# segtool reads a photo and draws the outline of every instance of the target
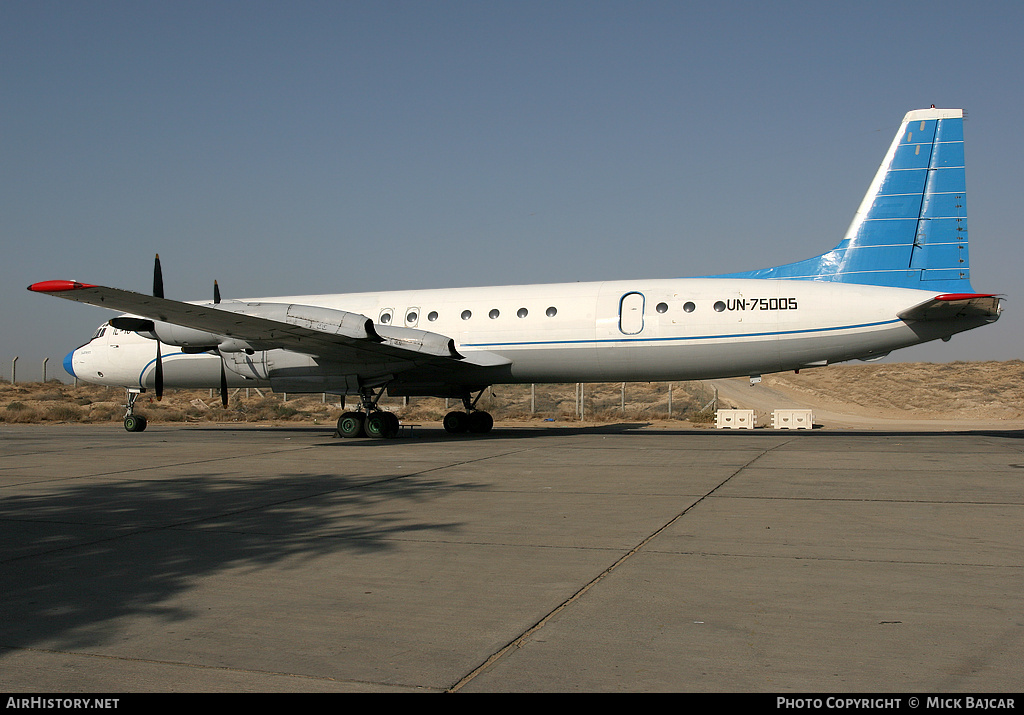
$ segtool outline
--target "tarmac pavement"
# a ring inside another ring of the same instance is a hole
[[[641,425],[498,427],[487,436],[452,437],[427,426],[396,440],[336,439],[327,428],[155,424],[135,435],[116,425],[0,425],[0,693],[296,692],[501,692],[972,693],[1019,692],[1024,684],[1024,430],[744,431],[649,429]]]

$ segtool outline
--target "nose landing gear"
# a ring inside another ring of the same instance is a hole
[[[145,417],[141,415],[134,415],[134,405],[139,396],[144,390],[141,388],[127,388],[127,393],[126,412],[123,423],[126,431],[131,432],[140,432],[145,430],[147,425],[147,421]]]

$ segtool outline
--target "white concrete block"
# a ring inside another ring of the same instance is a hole
[[[772,415],[772,427],[775,429],[813,429],[813,414],[811,409],[776,409]]]
[[[716,413],[716,428],[723,429],[754,429],[756,421],[756,416],[753,410],[739,409],[719,409]]]

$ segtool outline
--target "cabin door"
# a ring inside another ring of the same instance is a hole
[[[620,300],[619,321],[620,330],[623,334],[632,335],[640,333],[643,329],[644,325],[644,295],[638,292],[631,292],[624,295]]]

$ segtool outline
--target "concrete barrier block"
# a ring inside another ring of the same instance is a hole
[[[753,410],[739,409],[719,409],[716,413],[716,428],[723,429],[754,429],[756,422],[756,416]]]
[[[772,415],[772,428],[777,429],[813,429],[813,414],[811,409],[776,409]]]

